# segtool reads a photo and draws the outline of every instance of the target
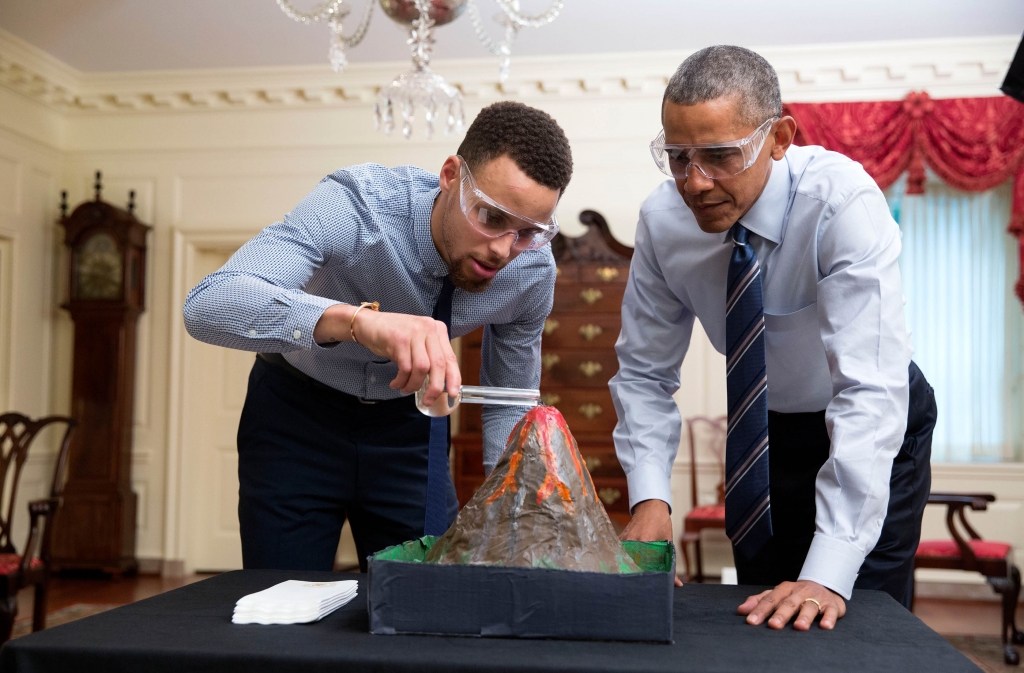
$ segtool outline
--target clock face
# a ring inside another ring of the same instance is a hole
[[[106,233],[96,233],[86,240],[77,253],[77,262],[76,266],[77,278],[77,299],[120,299],[122,292],[123,270],[121,253],[114,239]]]

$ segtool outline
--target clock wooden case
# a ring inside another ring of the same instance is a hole
[[[100,200],[100,176],[98,172],[95,199],[81,204],[68,217],[66,203],[62,203],[61,225],[65,228],[65,244],[69,249],[69,300],[64,306],[70,313],[75,326],[71,413],[80,425],[73,436],[64,502],[56,518],[51,560],[55,569],[90,568],[117,574],[135,570],[136,496],[131,487],[131,461],[137,320],[144,308],[147,227],[134,217],[134,192],[126,210]]]

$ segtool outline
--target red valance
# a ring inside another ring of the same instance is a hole
[[[930,167],[944,182],[959,190],[977,192],[993,188],[1014,177],[1012,214],[1009,230],[1018,240],[1021,273],[1015,286],[1016,295],[1024,302],[1024,105],[1008,97],[932,99],[925,93],[914,92],[901,101],[845,103],[789,103],[784,112],[794,117],[798,124],[796,143],[818,145],[841,153],[861,163],[882,189],[889,187],[903,172],[908,172],[907,194],[924,193],[925,166]]]

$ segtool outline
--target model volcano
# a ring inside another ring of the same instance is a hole
[[[510,435],[507,447],[498,464],[449,529],[432,547],[424,560],[429,563],[537,567],[612,573],[633,573],[641,571],[623,549],[597,493],[579,450],[560,413],[554,407],[536,407],[526,414]]]

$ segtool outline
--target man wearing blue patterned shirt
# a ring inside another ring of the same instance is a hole
[[[572,174],[571,151],[563,131],[549,115],[519,103],[501,102],[484,109],[471,125],[457,153],[444,162],[439,176],[411,166],[390,169],[374,164],[351,166],[327,176],[285,219],[266,228],[190,292],[183,310],[187,331],[200,341],[258,353],[239,427],[239,518],[245,568],[331,569],[344,518],[350,521],[364,571],[368,554],[429,532],[433,493],[435,531],[453,520],[458,506],[447,468],[447,424],[440,425],[444,454],[435,460],[438,423],[418,412],[410,395],[430,379],[424,400],[428,405],[444,390],[457,390],[463,381],[449,340],[484,326],[481,385],[538,388],[541,333],[552,304],[555,268],[548,241],[557,233],[554,209]],[[484,406],[484,467],[494,467],[522,408]]]

